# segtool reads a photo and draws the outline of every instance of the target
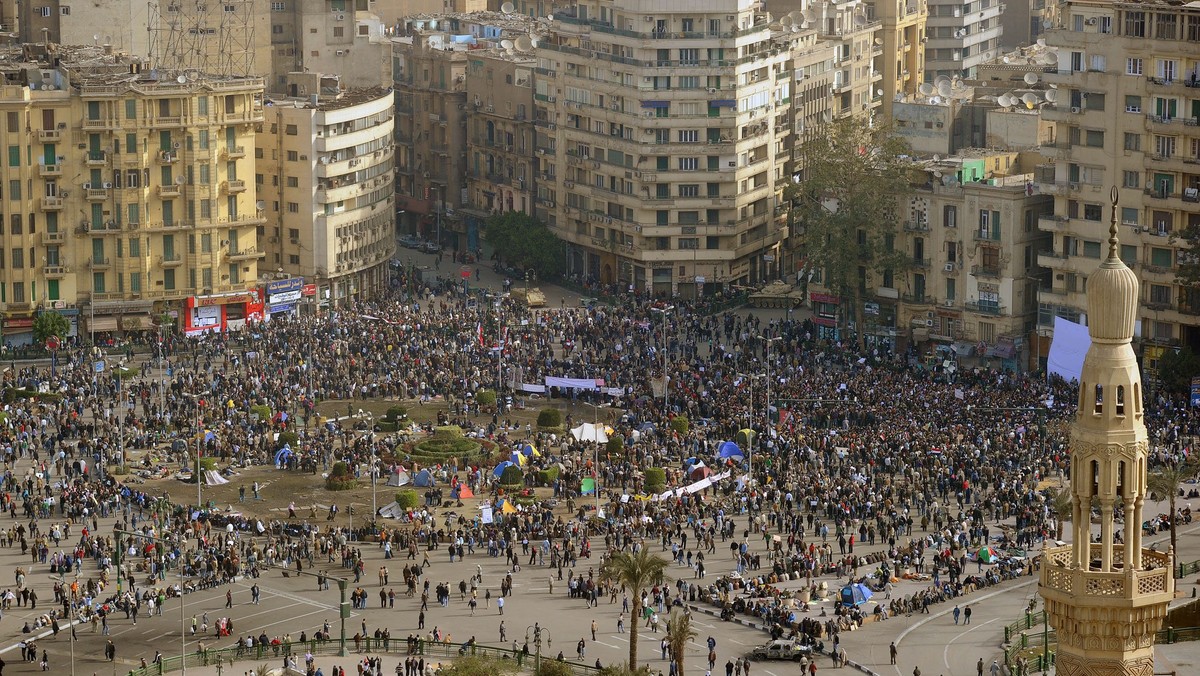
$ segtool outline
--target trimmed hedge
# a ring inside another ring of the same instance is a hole
[[[388,408],[385,417],[388,421],[394,423],[394,424],[407,417],[407,408],[400,406],[393,406]]]
[[[271,420],[272,416],[272,410],[269,406],[262,404],[250,407],[250,413],[258,415],[260,421],[267,422]]]
[[[400,508],[407,509],[416,509],[420,504],[420,496],[416,490],[409,489],[405,489],[397,492],[395,496],[395,500]]]
[[[690,426],[690,422],[687,416],[683,415],[678,415],[670,421],[671,428],[677,433],[681,435],[685,435],[688,433]]]
[[[539,485],[544,486],[551,486],[560,477],[560,470],[556,465],[549,468],[537,471],[536,478]]]
[[[645,484],[648,492],[653,493],[660,493],[665,488],[666,478],[666,474],[664,469],[660,467],[653,467],[644,469]]]
[[[475,392],[475,401],[482,407],[490,407],[495,405],[497,398],[496,392],[489,389],[483,389]]]
[[[556,408],[544,408],[539,411],[537,419],[537,425],[539,429],[549,430],[552,429],[558,429],[562,427],[563,421],[562,412]]]
[[[298,447],[299,436],[295,433],[290,431],[280,432],[278,437],[276,449],[282,449],[285,445],[289,446],[295,451]]]
[[[463,430],[458,425],[447,425],[445,426],[439,426],[434,428],[433,438],[436,440],[459,439],[464,438]]]
[[[615,434],[609,438],[606,444],[606,451],[610,454],[615,455],[619,455],[623,454],[625,446],[623,437]]]
[[[341,461],[334,463],[329,475],[326,480],[326,489],[333,491],[351,490],[358,487],[358,482],[353,476],[347,463]]]
[[[518,466],[509,466],[504,469],[500,477],[500,485],[508,487],[518,487],[523,484],[523,472]]]

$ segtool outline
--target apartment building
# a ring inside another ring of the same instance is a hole
[[[315,286],[317,308],[336,307],[372,297],[387,289],[390,280],[388,264],[395,251],[393,160],[395,99],[389,88],[340,89],[334,76],[324,76],[325,83],[308,83],[306,88],[327,93],[303,97],[269,97],[262,132],[257,138],[255,179],[267,221],[261,248],[267,256],[267,269],[300,278]]]
[[[513,52],[495,46],[471,51],[469,57],[466,84],[468,105],[467,196],[463,210],[468,219],[486,219],[491,213],[511,211],[534,214],[535,185],[538,180],[551,180],[549,176],[535,175],[534,142],[535,138],[533,84],[536,59],[527,53]]]
[[[373,0],[273,0],[267,4],[269,11],[269,40],[264,36],[257,38],[258,43],[269,42],[270,64],[268,90],[291,96],[306,96],[315,92],[298,92],[299,82],[288,78],[289,73],[308,73],[337,74],[342,87],[356,89],[391,86],[391,49],[384,22],[375,11],[379,4]],[[284,86],[292,82],[296,87]]]
[[[1055,142],[1043,147],[1046,161],[1039,190],[1054,197],[1054,212],[1040,220],[1040,228],[1053,236],[1053,245],[1039,256],[1040,264],[1052,270],[1052,285],[1041,289],[1041,323],[1050,328],[1055,315],[1086,323],[1086,281],[1099,264],[1106,245],[1111,187],[1118,187],[1123,259],[1140,275],[1142,299],[1140,317],[1143,338],[1148,339],[1147,360],[1154,361],[1151,351],[1178,344],[1200,348],[1200,299],[1193,290],[1176,283],[1176,268],[1183,258],[1192,255],[1179,233],[1200,223],[1200,93],[1198,71],[1200,64],[1200,8],[1166,2],[1123,3],[1071,0],[1060,6],[1060,27],[1048,30],[1044,38],[1057,52],[1057,71],[1044,76],[1059,89],[1055,103],[1043,109],[1043,117],[1056,125]]]
[[[1037,292],[1045,277],[1038,269],[1038,252],[1049,240],[1037,227],[1039,217],[1051,209],[1051,200],[1033,190],[1033,174],[1021,171],[1027,161],[1016,152],[966,149],[954,156],[925,162],[926,183],[918,188],[903,212],[903,244],[913,263],[900,281],[896,317],[902,340],[910,338],[919,345],[934,343],[956,346],[958,354],[1015,361],[1037,348],[1029,344],[1029,333],[1034,329],[1037,310]],[[879,305],[886,309],[888,293],[880,293]]]
[[[788,162],[793,129],[792,90],[796,82],[791,53],[802,33],[772,29],[765,16],[741,3],[719,0],[684,6],[651,1],[630,9],[608,0],[597,0],[556,11],[538,47],[535,85],[538,174],[551,177],[537,184],[537,213],[567,244],[566,268],[573,277],[645,291],[691,297],[735,284],[756,284],[780,276],[788,220],[780,198],[790,179]]]
[[[879,36],[882,40],[882,81],[884,88],[881,111],[885,119],[891,119],[893,102],[915,94],[919,85],[925,81],[925,44],[928,9],[927,0],[873,0],[866,3],[869,21],[881,21]]]
[[[926,21],[925,78],[931,82],[938,76],[976,78],[978,66],[998,58],[1001,51],[1003,29],[1002,18],[1007,4],[996,0],[975,0],[965,3],[958,0],[928,0],[928,16]]]
[[[256,230],[263,221],[257,209],[252,173],[256,128],[263,118],[261,78],[219,78],[195,72],[149,71],[139,59],[106,54],[102,48],[57,48],[50,59],[37,45],[0,55],[0,70],[5,77],[0,103],[5,122],[2,133],[9,159],[0,170],[5,209],[0,294],[6,342],[27,341],[34,313],[51,307],[83,319],[85,331],[97,334],[148,329],[154,316],[173,311],[186,331],[217,331],[240,326],[262,309],[257,289],[259,259]]]

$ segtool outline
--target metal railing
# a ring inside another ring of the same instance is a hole
[[[331,640],[248,647],[234,647],[219,649],[209,649],[164,658],[159,662],[128,671],[126,676],[155,676],[179,670],[185,665],[190,668],[232,664],[236,661],[258,661],[275,659],[282,656],[295,655],[301,660],[306,652],[315,655],[339,655],[339,641]],[[453,658],[467,655],[495,657],[501,659],[515,659],[519,667],[524,667],[527,661],[531,666],[537,656],[509,648],[477,644],[472,646],[458,643],[430,642],[420,639],[415,654],[428,657]],[[409,654],[407,641],[403,638],[391,639],[387,642],[372,638],[363,639],[357,652],[374,653]],[[594,676],[600,672],[593,665],[564,661],[574,676]],[[542,656],[543,660],[554,660],[549,656]]]

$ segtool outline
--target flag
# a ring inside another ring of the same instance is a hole
[[[477,325],[477,332],[478,342],[481,348],[484,346],[484,339],[482,323],[480,321]]]

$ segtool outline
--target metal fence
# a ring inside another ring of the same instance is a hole
[[[1177,563],[1175,573],[1175,578],[1179,579],[1195,573],[1200,572],[1200,560],[1195,561]]]
[[[238,661],[256,661],[273,660],[292,655],[301,661],[306,652],[315,655],[339,655],[339,640],[330,640],[265,646],[211,649],[163,658],[160,662],[128,671],[128,676],[157,676],[179,670],[186,664],[188,668],[230,665]],[[456,643],[428,642],[422,639],[418,642],[415,654],[427,658],[442,658],[451,659],[468,655],[484,656],[515,660],[519,667],[532,667],[537,656],[505,647],[476,644],[472,646]],[[387,643],[371,638],[363,641],[361,650],[351,652],[350,656],[382,653],[404,657],[410,655],[406,639],[391,639]],[[564,661],[574,676],[596,676],[600,671],[593,665]],[[551,661],[553,657],[543,655],[542,660]]]

